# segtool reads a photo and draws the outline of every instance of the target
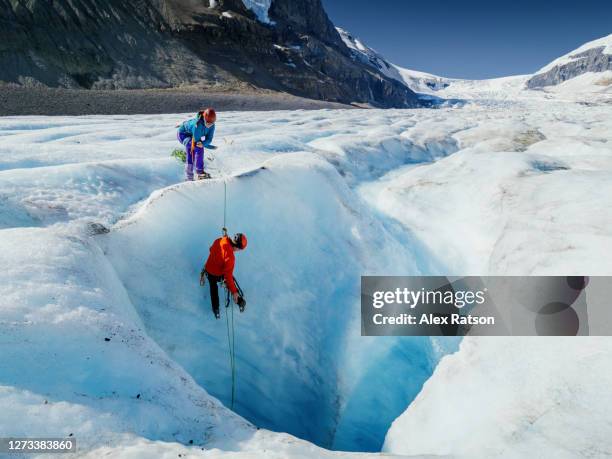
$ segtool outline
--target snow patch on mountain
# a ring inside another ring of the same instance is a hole
[[[262,23],[271,24],[268,14],[272,1],[273,0],[242,0],[244,6],[252,11]]]
[[[451,80],[427,73],[403,68],[390,63],[380,54],[366,45],[359,39],[355,37],[343,28],[336,27],[345,45],[351,50],[353,58],[358,60],[378,70],[386,76],[394,79],[403,83],[412,90],[418,93],[430,94],[449,85]]]
[[[434,94],[438,91],[445,89],[456,80],[443,77],[424,72],[408,69],[393,65],[399,74],[403,82],[414,91],[423,94]]]
[[[556,86],[576,78],[587,73],[599,73],[612,71],[612,34],[602,38],[585,44],[573,51],[555,60],[537,72],[527,81],[526,86],[531,89],[539,89]],[[612,85],[609,81],[606,85],[612,89]],[[594,86],[588,84],[588,80],[586,80],[587,86]],[[584,86],[585,81],[581,80]]]
[[[335,27],[344,43],[351,51],[353,58],[374,68],[384,74],[384,75],[402,82],[401,77],[393,65],[386,61],[379,53],[365,45],[362,41],[352,35],[347,31],[339,27]]]

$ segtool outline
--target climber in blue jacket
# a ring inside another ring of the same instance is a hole
[[[211,177],[204,170],[204,148],[210,148],[213,139],[215,130],[216,114],[214,108],[207,108],[199,111],[196,117],[183,122],[178,127],[177,137],[180,143],[185,147],[186,153],[186,165],[185,170],[186,176],[186,180],[194,180],[193,168],[195,162],[196,176],[198,180]]]

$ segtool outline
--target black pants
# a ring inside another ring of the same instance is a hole
[[[210,288],[210,292],[212,308],[213,312],[215,315],[219,314],[219,298],[218,283],[224,280],[224,276],[216,276],[206,272],[206,276],[208,280]]]

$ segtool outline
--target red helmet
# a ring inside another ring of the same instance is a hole
[[[235,246],[242,250],[244,250],[247,246],[247,238],[245,234],[241,233],[237,233],[234,237],[233,241]]]
[[[208,123],[215,123],[216,121],[216,113],[214,109],[210,107],[204,110],[199,112],[200,116],[203,117],[205,122]]]

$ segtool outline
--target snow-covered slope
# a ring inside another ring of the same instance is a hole
[[[514,76],[482,80],[461,80],[463,79],[452,80],[450,84],[436,93],[436,96],[447,99],[458,99],[468,101],[476,101],[479,103],[488,103],[488,101],[507,101],[514,102],[524,99],[532,99],[540,94],[535,94],[531,91],[525,91],[525,83],[529,75]]]
[[[605,37],[586,43],[573,51],[554,60],[532,75],[523,75],[484,80],[451,80],[451,84],[438,93],[437,96],[471,99],[514,99],[555,98],[599,103],[612,100],[612,34]]]
[[[470,80],[446,78],[420,71],[403,68],[389,62],[380,54],[342,28],[336,27],[344,42],[351,51],[354,59],[371,66],[377,69],[388,77],[398,80],[417,93],[424,99],[435,98],[447,99],[486,100],[492,99],[496,100],[517,98],[523,91],[525,83],[530,76],[517,76],[485,80]]]
[[[404,83],[416,92],[427,94],[433,94],[437,91],[439,91],[449,86],[455,80],[434,75],[429,73],[408,69],[393,65]]]
[[[400,67],[389,62],[380,54],[342,28],[337,28],[342,39],[352,52],[353,58],[377,69],[387,76],[403,83],[412,90],[420,94],[422,98],[433,96],[445,99],[484,100],[511,100],[525,98],[556,97],[565,99],[589,101],[604,96],[607,101],[612,95],[612,34],[585,44],[573,51],[551,62],[534,74],[513,76],[482,80],[473,80],[446,78],[427,73]],[[545,89],[545,95],[528,89]]]
[[[403,83],[412,90],[418,93],[430,94],[434,91],[442,89],[448,86],[452,80],[444,78],[428,73],[403,68],[390,63],[380,54],[371,48],[342,28],[336,27],[343,41],[351,51],[354,59],[358,60],[375,68],[387,76]]]
[[[581,99],[586,101],[603,102],[612,100],[612,70],[600,72],[588,72],[584,73],[555,85],[544,88],[546,93],[566,98],[573,98],[577,100]]]
[[[612,55],[612,34],[606,36],[586,43],[566,54],[552,61],[534,74],[544,73],[556,67],[562,66],[575,61],[584,59],[576,55],[593,49],[602,48],[602,52],[608,55]]]
[[[395,453],[440,455],[451,454],[474,458],[523,458],[528,457],[583,458],[606,458],[612,455],[610,408],[612,404],[612,394],[608,389],[612,384],[612,365],[608,357],[612,352],[612,340],[608,337],[590,337],[579,341],[574,338],[510,338],[480,337],[464,339],[459,352],[444,359],[431,379],[407,411],[395,421],[387,436],[384,450]]]
[[[385,75],[398,80],[399,81],[403,81],[394,66],[388,62],[378,53],[364,44],[361,40],[353,36],[347,31],[337,26],[336,29],[345,44],[351,51],[353,58],[360,61],[375,68]]]
[[[98,246],[83,232],[65,227],[56,229],[36,228],[3,229],[0,241],[0,259],[5,269],[0,273],[2,344],[2,364],[0,368],[0,404],[1,408],[0,431],[17,436],[63,436],[74,435],[83,451],[105,443],[120,442],[122,438],[139,436],[166,441],[178,441],[186,444],[191,440],[201,443],[205,431],[210,439],[247,435],[254,429],[212,398],[146,334],[142,323],[116,273]],[[222,425],[216,420],[220,415],[228,422]]]
[[[138,457],[185,454],[206,457],[332,457],[336,455],[290,435],[254,427],[286,431],[332,448],[370,450],[380,448],[393,420],[404,412],[430,377],[426,389],[387,435],[387,449],[393,452],[466,454],[476,451],[519,453],[537,444],[543,455],[559,453],[560,435],[572,429],[595,453],[611,449],[597,429],[607,427],[610,399],[603,395],[589,414],[590,398],[580,399],[580,407],[565,393],[586,383],[578,374],[561,375],[560,367],[587,356],[591,380],[608,384],[609,356],[585,340],[550,340],[550,347],[515,339],[470,341],[435,371],[439,359],[456,349],[456,340],[362,338],[358,321],[360,274],[611,274],[612,267],[604,254],[612,252],[612,180],[612,124],[609,107],[538,98],[515,100],[507,98],[431,110],[317,111],[312,112],[220,113],[214,157],[206,162],[216,180],[181,184],[181,166],[167,156],[177,144],[173,127],[183,116],[26,117],[0,119],[0,348],[0,430],[14,435],[75,435],[84,454]],[[228,185],[228,226],[249,235],[249,249],[238,255],[237,275],[248,297],[247,312],[237,316],[237,415],[221,404],[229,405],[230,380],[225,323],[213,320],[206,292],[196,282],[208,246],[222,225],[223,179]],[[441,442],[437,423],[466,416],[455,394],[464,393],[465,403],[477,407],[489,379],[494,377],[496,404],[470,411],[469,426],[490,425],[492,419],[509,420],[503,433],[488,429],[494,450],[486,435],[471,435],[469,443]],[[533,399],[517,389],[531,383],[540,402],[564,423],[534,421]],[[544,359],[559,378],[541,379]],[[447,365],[457,377],[457,393],[449,388]],[[433,422],[411,432],[425,413]],[[471,372],[480,385],[468,388]],[[412,447],[404,442],[422,434]],[[508,400],[519,400],[510,413]]]
[[[522,110],[505,103],[489,110],[463,109],[469,114],[464,118],[458,114],[432,123],[421,122],[412,130],[412,137],[447,122],[460,151],[443,160],[427,166],[399,168],[375,181],[363,185],[364,197],[376,207],[411,228],[435,256],[445,260],[446,274],[577,275],[587,272],[592,275],[607,275],[612,269],[610,261],[595,255],[600,251],[612,251],[610,234],[599,230],[612,224],[612,213],[599,211],[603,196],[612,196],[612,184],[607,164],[611,156],[612,124],[610,107],[590,107],[577,104],[563,104],[552,102],[531,103]]]
[[[531,77],[527,83],[527,87],[532,88],[539,88],[547,86],[553,86],[575,78],[586,73],[597,73],[601,72],[612,71],[612,33],[608,36],[586,43],[574,50],[554,60],[539,70]]]

